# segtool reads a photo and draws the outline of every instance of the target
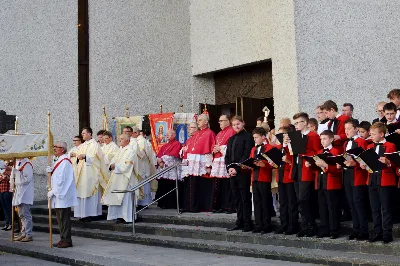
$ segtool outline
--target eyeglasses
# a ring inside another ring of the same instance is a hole
[[[381,113],[385,111],[383,109],[381,110],[377,110],[377,112]]]
[[[225,121],[229,121],[227,120],[219,120],[218,122],[220,123]]]

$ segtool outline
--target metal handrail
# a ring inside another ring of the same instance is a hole
[[[135,191],[139,189],[145,185],[149,183],[158,177],[160,177],[165,173],[170,171],[181,166],[187,165],[185,164],[184,164],[180,163],[172,166],[170,166],[164,169],[158,173],[151,176],[142,181],[131,189],[129,190],[114,190],[110,193],[131,193],[133,206],[132,207],[132,233],[135,234],[135,215],[141,211],[142,210],[156,202],[160,199],[164,197],[169,194],[175,190],[176,192],[177,207],[177,211],[178,215],[180,215],[179,206],[179,199],[178,182],[178,178],[176,178],[176,187],[170,191],[160,197],[160,198],[156,199],[142,209],[136,212],[136,202]]]

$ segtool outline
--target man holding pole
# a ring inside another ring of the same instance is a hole
[[[51,174],[51,189],[47,195],[51,202],[51,207],[55,208],[57,220],[59,227],[61,240],[52,246],[62,248],[72,247],[71,230],[71,207],[77,205],[77,197],[76,188],[74,180],[74,170],[71,162],[67,155],[67,144],[64,142],[57,142],[54,146],[54,155],[58,157],[58,159],[53,165],[46,168],[46,171]]]
[[[31,163],[27,158],[23,158],[18,162],[17,167],[12,169],[10,186],[15,189],[12,204],[13,206],[17,206],[19,215],[22,223],[21,234],[13,241],[29,242],[33,240],[32,235],[32,218],[30,210],[30,206],[33,205],[34,193],[33,167]]]

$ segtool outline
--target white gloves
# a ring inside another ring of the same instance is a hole
[[[48,173],[52,173],[53,171],[53,167],[49,166],[46,167],[46,172]]]
[[[50,199],[54,196],[54,192],[52,190],[47,193],[47,197]]]

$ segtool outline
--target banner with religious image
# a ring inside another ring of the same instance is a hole
[[[149,117],[151,129],[151,140],[154,151],[157,153],[162,146],[167,143],[166,136],[167,130],[172,129],[174,113],[161,113],[159,114],[150,114]]]
[[[188,131],[189,127],[189,123],[196,122],[197,114],[193,113],[175,113],[174,115],[173,124],[173,128],[176,132],[176,139],[183,145],[189,137],[189,133]]]
[[[120,142],[119,141],[119,137],[122,133],[123,132],[123,128],[127,126],[134,127],[138,127],[141,131],[142,127],[143,116],[131,116],[129,117],[118,117],[114,118],[111,124],[112,125],[111,132],[116,143]]]
[[[45,156],[52,152],[52,148],[53,144],[52,135],[46,134],[19,134],[15,135],[5,134],[0,134],[0,159],[5,160],[9,160],[15,158],[23,158]]]

